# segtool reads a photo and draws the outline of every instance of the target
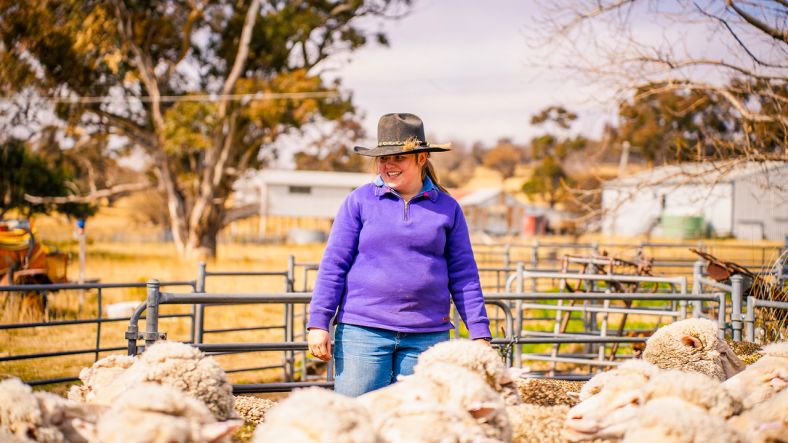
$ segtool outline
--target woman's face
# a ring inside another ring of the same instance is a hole
[[[400,154],[378,157],[378,172],[385,183],[390,187],[401,193],[416,193],[421,189],[422,185],[421,171],[422,167],[426,161],[426,153],[418,153],[416,154]]]

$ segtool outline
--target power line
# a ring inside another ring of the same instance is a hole
[[[223,99],[245,103],[255,101],[321,99],[339,97],[339,93],[335,91],[311,91],[309,92],[289,92],[282,93],[260,92],[252,94],[213,94],[191,95],[176,95],[160,96],[159,101],[165,103],[190,102],[217,102]],[[100,104],[123,103],[134,101],[150,103],[154,100],[151,96],[74,96],[70,97],[36,97],[37,100],[53,104]],[[0,103],[13,103],[14,99],[10,97],[0,97]]]

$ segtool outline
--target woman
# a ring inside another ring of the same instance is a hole
[[[410,375],[419,353],[450,336],[450,300],[454,302],[473,339],[489,342],[491,337],[476,265],[472,252],[466,223],[460,206],[438,183],[428,158],[430,152],[448,151],[444,147],[427,144],[422,121],[413,114],[386,114],[379,120],[377,148],[355,147],[358,154],[375,157],[378,175],[374,182],[358,188],[349,195],[337,214],[319,270],[310,307],[308,343],[310,351],[315,357],[328,361],[332,354],[328,325],[335,313],[337,324],[333,354],[336,368],[335,391],[351,397],[392,384],[399,375]]]

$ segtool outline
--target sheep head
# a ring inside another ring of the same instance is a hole
[[[644,359],[662,369],[675,369],[692,372],[698,372],[723,381],[741,371],[745,366],[725,341],[717,337],[717,326],[714,322],[704,319],[693,318],[673,323],[658,330],[650,337],[643,353]]]
[[[625,385],[615,384],[615,386],[608,386],[597,394],[576,405],[570,409],[567,415],[562,436],[569,441],[573,442],[597,439],[614,439],[621,438],[629,425],[635,418],[642,401],[637,387],[633,388]]]

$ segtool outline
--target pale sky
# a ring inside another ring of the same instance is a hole
[[[598,133],[610,114],[596,102],[589,102],[590,89],[568,78],[558,78],[529,66],[530,51],[526,43],[529,22],[537,9],[531,0],[419,0],[409,15],[401,20],[382,23],[390,42],[389,47],[372,44],[352,53],[348,62],[340,65],[336,73],[343,79],[343,86],[352,91],[357,107],[366,114],[365,125],[371,137],[375,138],[377,121],[380,115],[391,112],[411,112],[424,119],[426,132],[435,136],[434,142],[440,143],[452,139],[469,144],[478,140],[490,145],[503,136],[524,143],[542,130],[529,124],[531,115],[550,104],[563,104],[581,115],[577,130],[589,134]]]

